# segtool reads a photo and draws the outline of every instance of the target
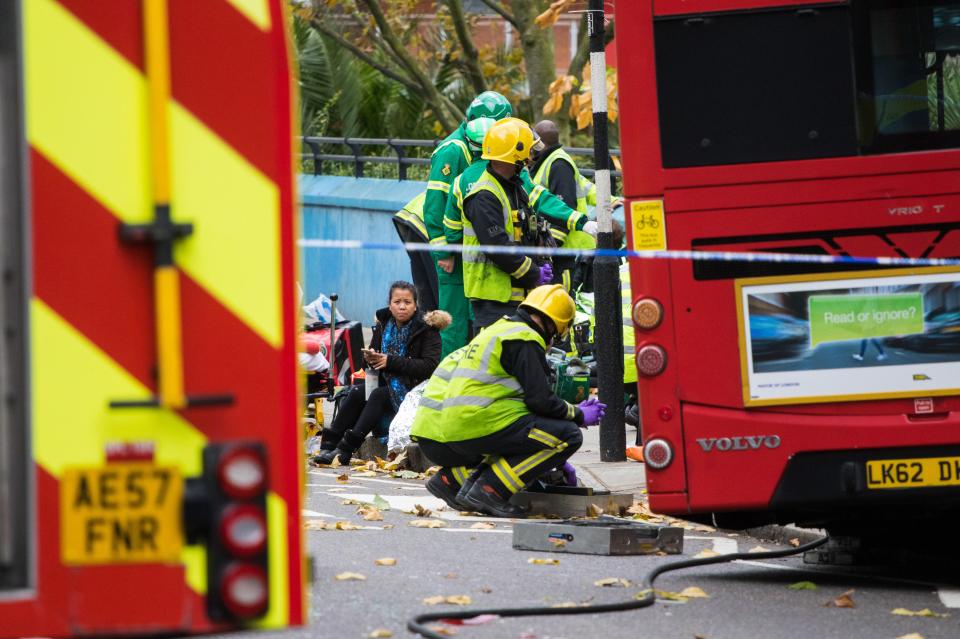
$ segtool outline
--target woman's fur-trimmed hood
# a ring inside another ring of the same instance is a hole
[[[430,327],[440,331],[448,327],[452,322],[452,317],[448,312],[440,310],[436,310],[423,314],[423,321]]]

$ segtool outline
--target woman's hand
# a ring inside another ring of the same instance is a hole
[[[382,370],[386,367],[388,355],[374,351],[372,351],[365,355],[367,363],[376,370]]]

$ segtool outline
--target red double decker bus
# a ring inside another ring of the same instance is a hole
[[[960,2],[909,0],[657,0],[616,3],[624,179],[631,248],[868,257],[957,258],[960,254]],[[631,269],[643,434],[651,508],[663,513],[714,516],[720,525],[745,526],[775,521],[843,527],[879,523],[904,511],[938,518],[956,516],[960,482],[960,268],[901,268],[865,263],[758,262],[699,258],[695,260],[632,260]]]

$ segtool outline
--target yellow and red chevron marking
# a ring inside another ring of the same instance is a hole
[[[172,162],[171,208],[175,220],[194,224],[194,233],[176,247],[175,262],[180,267],[185,386],[190,394],[231,393],[236,401],[228,408],[109,410],[109,400],[145,398],[156,392],[151,255],[149,249],[120,245],[117,233],[121,222],[145,222],[152,216],[140,0],[31,0],[23,3],[26,113],[30,161],[34,283],[30,310],[34,458],[37,466],[38,570],[36,599],[0,605],[0,615],[12,634],[61,634],[111,631],[110,623],[152,630],[208,630],[198,595],[206,588],[202,550],[189,546],[179,566],[73,568],[68,571],[58,563],[57,479],[65,467],[102,464],[107,441],[154,440],[158,463],[177,464],[186,476],[199,473],[201,447],[210,440],[257,439],[267,443],[271,465],[270,526],[271,608],[263,625],[276,626],[303,622],[304,599],[299,518],[302,466],[297,427],[297,375],[294,356],[293,102],[282,0],[169,0],[172,95],[168,105]],[[156,583],[180,583],[179,596],[157,596]],[[114,606],[90,599],[89,591],[98,587]],[[126,613],[116,613],[117,599],[129,600]]]

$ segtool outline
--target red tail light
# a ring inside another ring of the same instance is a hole
[[[227,453],[220,459],[217,471],[217,476],[221,489],[229,496],[238,499],[248,499],[256,496],[263,492],[266,481],[266,470],[263,459],[252,448],[235,448]]]
[[[232,614],[241,619],[256,617],[264,613],[268,602],[268,582],[266,573],[263,569],[256,565],[244,563],[233,563],[224,572],[220,589],[220,596],[222,601]]]
[[[661,346],[654,344],[649,344],[640,348],[636,355],[636,362],[638,370],[642,375],[649,377],[655,376],[663,372],[666,366],[667,360],[666,352]]]
[[[238,557],[248,558],[262,552],[266,546],[267,532],[265,517],[263,511],[256,506],[248,504],[232,504],[224,513],[220,521],[219,532],[221,540],[232,554]]]

